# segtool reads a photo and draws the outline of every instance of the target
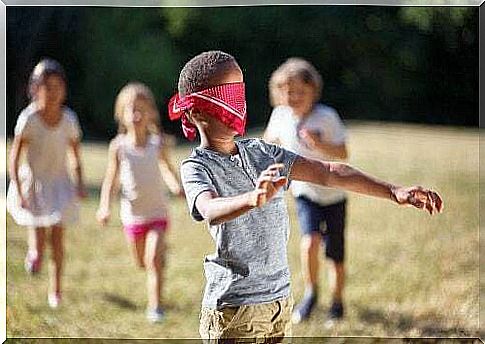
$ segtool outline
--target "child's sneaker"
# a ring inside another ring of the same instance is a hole
[[[154,323],[161,322],[165,316],[165,312],[164,311],[161,307],[158,307],[154,309],[147,309],[146,312],[146,317],[148,321]]]
[[[25,269],[28,273],[33,275],[38,273],[40,270],[40,260],[37,256],[32,254],[29,251],[26,255],[25,259],[24,264]]]
[[[332,320],[339,320],[343,318],[344,314],[344,309],[343,305],[341,301],[334,301],[331,306],[328,312],[328,318]]]
[[[310,292],[306,293],[303,299],[295,308],[292,315],[292,321],[295,325],[307,319],[310,315],[313,309],[317,302],[318,298],[316,292]]]
[[[49,293],[48,296],[48,304],[50,308],[55,309],[59,307],[60,306],[61,298],[61,294],[59,293]]]

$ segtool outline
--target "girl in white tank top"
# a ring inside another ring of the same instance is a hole
[[[110,215],[110,200],[117,179],[120,179],[121,191],[120,217],[128,240],[133,252],[136,263],[147,271],[147,284],[148,304],[146,314],[148,320],[154,322],[161,321],[164,315],[160,300],[161,281],[164,253],[164,233],[168,225],[166,202],[162,180],[166,183],[171,192],[178,195],[183,195],[179,179],[168,159],[167,145],[157,127],[158,113],[152,92],[144,85],[140,83],[128,83],[118,94],[115,105],[115,118],[119,124],[119,135],[112,140],[109,146],[108,165],[101,191],[99,208],[97,212],[97,220],[104,225],[108,222]]]
[[[163,144],[160,136],[151,134],[146,139],[146,145],[143,147],[135,147],[127,134],[118,135],[118,156],[120,172],[119,174],[121,187],[121,207],[120,214],[121,220],[124,226],[129,226],[143,224],[158,219],[163,219],[167,217],[166,204],[162,182],[162,176],[160,172],[159,161],[160,152],[163,148]]]

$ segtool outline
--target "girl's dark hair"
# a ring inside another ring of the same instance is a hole
[[[186,63],[180,73],[178,84],[178,91],[181,96],[200,91],[217,85],[219,78],[224,75],[225,72],[235,67],[239,67],[234,57],[227,53],[220,51],[206,51],[194,57]]]
[[[61,64],[57,61],[53,59],[49,58],[44,58],[35,66],[30,76],[28,88],[28,94],[30,99],[34,99],[37,92],[38,86],[44,82],[49,76],[54,75],[61,77],[64,81],[64,83],[68,83],[64,69]]]

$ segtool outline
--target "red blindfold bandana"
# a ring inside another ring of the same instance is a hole
[[[186,113],[192,110],[197,112],[206,113],[216,118],[229,127],[233,129],[240,135],[244,135],[247,115],[246,112],[245,87],[244,82],[237,82],[220,85],[181,97],[177,94],[171,98],[168,107],[170,120],[176,120],[181,118],[182,123],[182,127],[185,137],[191,141],[195,139],[197,132],[195,125],[188,120]]]

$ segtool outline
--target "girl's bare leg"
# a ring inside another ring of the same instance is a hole
[[[28,250],[26,260],[26,269],[31,273],[37,273],[40,269],[44,253],[45,245],[45,228],[28,228]]]
[[[146,233],[145,263],[147,274],[147,284],[148,304],[148,308],[153,310],[159,308],[160,304],[160,298],[162,282],[162,274],[164,254],[164,234],[162,231],[152,230]]]
[[[144,259],[145,253],[145,240],[146,240],[145,236],[139,236],[132,240],[129,240],[129,245],[132,252],[133,257],[137,267],[145,269],[145,263]]]
[[[63,267],[64,253],[64,245],[63,241],[64,233],[64,228],[60,225],[52,226],[51,231],[50,241],[52,249],[51,262],[50,287],[49,288],[51,293],[56,295],[60,295],[61,291],[61,280]]]

